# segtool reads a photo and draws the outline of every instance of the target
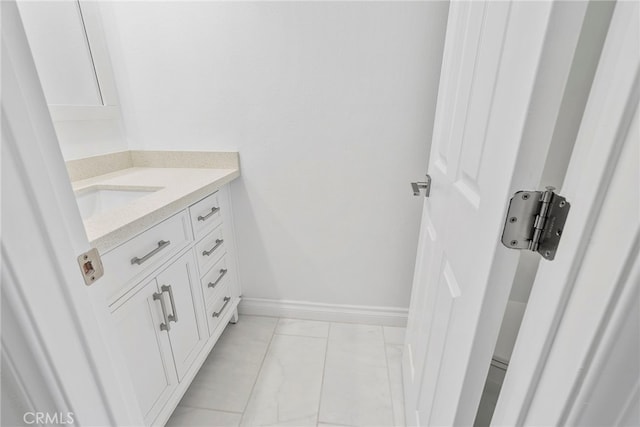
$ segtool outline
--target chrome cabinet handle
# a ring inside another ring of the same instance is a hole
[[[174,321],[172,322],[177,322],[178,320],[177,312],[171,285],[162,285],[161,287],[161,291],[164,292],[168,292],[169,295],[172,312],[172,314],[167,316],[169,322]]]
[[[163,249],[167,247],[172,242],[168,241],[160,240],[157,244],[157,248],[156,248],[141,258],[135,257],[131,259],[131,264],[135,264],[140,265],[144,263]]]
[[[219,246],[223,244],[224,240],[222,239],[216,239],[216,243],[214,247],[207,251],[206,250],[202,252],[203,257],[204,256],[208,256],[212,254]]]
[[[218,312],[214,312],[212,315],[212,317],[219,317],[220,315],[224,310],[228,304],[230,300],[230,297],[224,297],[224,300],[223,298],[224,303],[220,310]]]
[[[210,282],[208,283],[208,287],[213,288],[219,283],[226,274],[228,270],[226,269],[220,269],[220,274],[216,280],[214,282]]]
[[[163,314],[164,321],[165,322],[160,324],[160,329],[161,331],[166,330],[167,332],[171,330],[167,314],[165,303],[163,298],[162,297],[162,293],[154,293],[153,296],[153,300],[159,300],[161,305],[162,314]]]
[[[202,216],[203,215],[198,216],[197,219],[199,221],[205,221],[210,217],[220,210],[220,208],[218,207],[213,207],[210,212],[206,215]]]

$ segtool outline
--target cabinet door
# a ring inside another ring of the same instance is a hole
[[[198,275],[195,268],[195,261],[190,250],[167,269],[157,276],[157,281],[166,303],[171,325],[169,333],[171,348],[178,378],[182,379],[208,338],[205,328],[202,295],[199,285]]]
[[[156,413],[164,404],[169,397],[177,381],[171,358],[169,339],[167,332],[161,329],[161,325],[164,321],[160,300],[153,298],[154,294],[159,294],[158,287],[155,280],[151,280],[114,310],[113,316],[122,351],[129,370],[128,374],[133,384],[141,411],[147,423],[154,419]]]

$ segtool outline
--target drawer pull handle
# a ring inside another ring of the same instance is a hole
[[[210,212],[206,215],[202,216],[203,215],[198,216],[197,219],[199,221],[205,221],[221,209],[218,207],[213,207]]]
[[[226,274],[228,270],[226,269],[220,269],[220,274],[216,280],[214,282],[210,282],[208,283],[208,287],[213,288],[219,283]]]
[[[230,300],[230,297],[224,297],[224,300],[223,298],[224,303],[220,310],[218,312],[214,312],[211,316],[215,318],[220,316],[220,315],[224,310],[228,304]]]
[[[172,242],[168,241],[160,240],[157,244],[157,248],[156,248],[141,258],[135,257],[131,259],[131,264],[134,264],[141,265],[163,249],[167,247]]]
[[[219,246],[223,244],[224,240],[222,239],[216,239],[215,243],[216,243],[210,250],[206,251],[206,250],[202,252],[202,255],[205,256],[210,256]]]
[[[168,321],[170,322],[172,321],[177,323],[178,319],[174,297],[172,290],[172,286],[170,285],[164,285],[162,286],[161,287],[161,291],[164,292],[168,292],[169,295],[172,312],[172,314],[167,316]]]
[[[163,314],[164,321],[165,322],[160,324],[160,329],[161,331],[165,330],[168,332],[171,330],[167,314],[165,303],[161,293],[154,293],[153,296],[153,300],[159,300],[161,305],[162,314]]]

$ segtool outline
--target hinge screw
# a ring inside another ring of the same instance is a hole
[[[515,246],[519,243],[518,242],[517,240],[513,240],[510,242],[511,246]]]
[[[564,207],[566,203],[565,201],[561,201],[558,205],[560,208]]]
[[[513,223],[517,222],[517,217],[510,217],[509,220],[512,224]]]
[[[525,200],[529,200],[527,199],[531,196],[527,193],[525,193],[522,195],[522,199]]]

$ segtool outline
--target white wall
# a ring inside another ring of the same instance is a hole
[[[242,177],[232,188],[244,296],[329,303],[407,307],[412,279],[422,199],[413,197],[408,182],[421,179],[426,171],[448,6],[444,3],[428,2],[116,2],[102,6],[130,149],[223,150],[240,151]]]
[[[54,123],[57,138],[65,161],[115,152],[129,150],[121,120],[76,120],[74,121],[59,121]]]

